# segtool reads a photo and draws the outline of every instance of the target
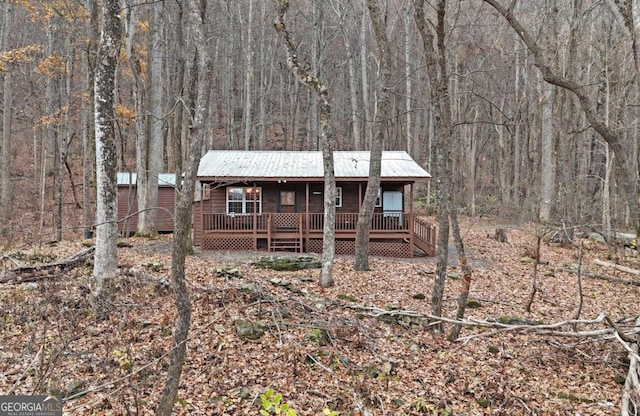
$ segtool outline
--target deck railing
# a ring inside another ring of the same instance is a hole
[[[256,215],[255,218],[253,214],[245,215],[211,214],[203,214],[203,230],[206,231],[242,232],[251,232],[255,230],[260,231],[266,231],[268,216],[266,215]]]
[[[436,256],[436,225],[423,219],[415,218],[414,221],[414,243],[423,250],[424,250],[427,255],[432,256]]]
[[[310,213],[307,220],[305,213],[264,213],[255,216],[251,214],[244,215],[212,214],[202,214],[203,222],[203,231],[208,232],[239,232],[244,233],[256,231],[265,232],[271,228],[275,230],[294,230],[307,229],[311,232],[322,232],[324,225],[324,213]],[[394,212],[374,213],[371,225],[371,231],[409,231],[411,217],[408,213]],[[359,213],[336,213],[335,231],[355,231]]]
[[[255,215],[202,214],[203,233],[209,235],[209,239],[224,239],[236,241],[247,240],[256,248],[258,239],[267,239],[270,248],[273,241],[285,239],[299,239],[299,244],[295,246],[302,251],[303,241],[322,238],[324,223],[324,215],[320,213],[264,213]],[[436,228],[435,224],[425,219],[418,218],[408,213],[394,212],[374,213],[372,220],[370,237],[378,239],[390,239],[396,245],[399,240],[412,244],[432,257],[436,254]],[[336,213],[335,238],[350,240],[355,238],[358,217],[358,213]]]

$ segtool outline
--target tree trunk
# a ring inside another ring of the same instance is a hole
[[[10,234],[7,225],[12,216],[12,207],[11,158],[11,129],[13,100],[12,77],[11,69],[4,74],[3,89],[2,146],[0,176],[1,185],[0,198],[0,221],[1,233],[6,239]],[[13,2],[3,2],[4,16],[2,23],[2,50],[5,51],[9,50],[9,36],[11,32]]]
[[[544,83],[543,87],[541,131],[542,140],[541,161],[541,193],[539,213],[539,218],[542,223],[548,223],[552,218],[552,211],[554,200],[554,184],[556,180],[556,162],[554,128],[554,101],[555,87],[549,83]]]
[[[187,71],[195,85],[195,97],[191,100],[194,104],[193,114],[190,114],[190,145],[184,173],[179,190],[176,194],[175,217],[175,225],[172,246],[172,287],[177,309],[177,319],[174,331],[173,346],[166,381],[156,413],[158,415],[171,415],[177,394],[183,365],[186,355],[186,349],[191,313],[191,304],[185,280],[185,262],[189,247],[192,206],[195,190],[195,181],[206,129],[206,121],[208,117],[211,62],[210,51],[206,42],[204,31],[205,25],[204,20],[206,4],[198,0],[187,0],[185,12],[187,39],[188,56],[196,57],[195,67]]]
[[[335,213],[337,192],[336,187],[333,154],[335,146],[333,137],[331,133],[331,108],[328,96],[328,89],[322,81],[304,69],[300,64],[297,58],[296,50],[288,32],[285,22],[285,18],[289,5],[288,0],[274,0],[277,13],[274,23],[274,27],[283,41],[287,54],[287,63],[293,75],[315,95],[320,103],[320,134],[323,156],[324,178],[324,217],[322,265],[320,281],[320,287],[327,288],[333,285],[333,266],[335,254]]]
[[[142,236],[151,236],[155,234],[155,213],[152,208],[157,204],[157,179],[153,180],[150,163],[151,140],[149,126],[149,119],[145,114],[150,110],[147,105],[147,83],[143,74],[142,58],[134,48],[134,42],[140,11],[140,7],[129,7],[126,22],[126,39],[125,50],[131,72],[134,78],[133,93],[136,116],[135,120],[136,144],[136,188],[138,208],[138,219],[136,233]],[[154,181],[155,187],[156,204],[152,203]],[[149,21],[153,39],[153,16]],[[151,13],[152,17],[156,8],[159,4],[154,4]],[[148,68],[151,64],[151,53],[149,57]],[[148,74],[152,73],[150,68]]]
[[[372,139],[369,161],[369,177],[356,228],[355,247],[355,270],[370,270],[368,262],[369,252],[369,235],[376,201],[380,187],[381,162],[382,152],[384,146],[385,128],[389,120],[390,113],[389,109],[390,103],[391,53],[383,17],[376,0],[366,0],[367,6],[374,31],[376,41],[375,54],[380,63],[379,78],[377,83],[378,99],[378,108],[374,121],[374,135]]]
[[[179,96],[184,93],[185,83],[186,52],[184,45],[184,32],[183,28],[184,20],[184,6],[179,4],[176,18],[177,22],[176,26],[177,50],[175,77],[175,84],[173,88],[173,96]],[[182,172],[182,149],[181,151],[182,136],[185,130],[184,123],[185,104],[176,100],[176,108],[175,115],[171,129],[170,138],[171,143],[167,147],[172,150],[174,163],[172,169],[175,172]]]
[[[438,221],[437,256],[436,273],[431,303],[431,313],[435,316],[441,316],[448,261],[448,249],[450,225],[449,220],[449,209],[453,207],[450,202],[451,186],[450,152],[453,139],[449,136],[453,135],[451,116],[451,107],[448,86],[448,80],[445,54],[445,0],[438,0],[437,4],[436,39],[428,26],[424,11],[424,0],[414,0],[414,12],[416,23],[423,41],[423,45],[427,58],[427,67],[431,88],[431,100],[436,112],[435,139],[434,143],[435,153],[435,171],[438,213],[437,217]],[[440,326],[436,324],[435,329],[440,330]],[[436,46],[433,41],[438,41]]]
[[[259,93],[259,128],[257,146],[257,150],[266,150],[267,146],[267,128],[268,94],[273,82],[272,71],[267,69],[272,67],[272,61],[268,58],[273,55],[266,48],[267,44],[266,33],[265,29],[267,25],[261,25],[260,42],[260,62]],[[266,7],[267,1],[261,3],[261,8],[260,21],[266,21],[267,15]]]
[[[115,127],[115,109],[114,105],[115,87],[115,78],[120,48],[121,29],[120,6],[118,0],[103,0],[102,11],[102,26],[100,42],[97,54],[95,78],[95,130],[96,152],[97,196],[97,206],[96,249],[93,273],[94,279],[92,294],[95,307],[102,297],[105,281],[116,276],[117,266],[117,194],[116,171],[117,161]]]
[[[614,12],[621,17],[621,21],[632,41],[632,46],[635,74],[636,82],[636,86],[640,86],[640,1],[636,0],[629,1],[619,0],[609,0],[608,2]],[[636,206],[640,206],[640,175],[636,175]],[[636,235],[640,235],[640,217],[640,209],[637,209],[636,217],[631,219],[635,222]],[[631,155],[633,160],[638,160],[638,151],[637,146],[634,146],[633,154]],[[628,177],[622,181],[629,181]],[[631,213],[633,216],[633,209],[630,208]]]
[[[349,73],[349,87],[350,91],[351,115],[353,140],[354,149],[359,151],[362,147],[362,135],[360,107],[361,107],[358,94],[358,83],[355,64],[355,58],[353,53],[349,52],[348,62],[347,62]],[[346,47],[348,44],[348,40],[345,40]]]
[[[363,129],[364,137],[359,147],[355,146],[355,150],[362,150],[369,149],[372,136],[372,115],[369,92],[369,79],[367,63],[368,49],[367,44],[368,36],[367,31],[366,4],[366,0],[362,0],[362,11],[360,33],[360,58],[362,90],[362,101],[361,105],[363,108]]]
[[[83,63],[84,71],[86,75],[85,82],[85,87],[88,100],[83,107],[82,114],[82,137],[83,167],[83,230],[85,233],[91,230],[94,219],[91,200],[93,185],[93,166],[92,157],[95,161],[95,148],[92,144],[94,137],[92,116],[94,112],[94,77],[96,46],[94,39],[99,36],[98,21],[98,9],[96,0],[87,0],[87,8],[90,17],[88,29],[88,42],[86,59]]]
[[[312,76],[318,77],[320,72],[320,59],[323,37],[324,2],[320,1],[313,1],[311,7],[311,18],[313,30],[311,36],[311,43],[310,60],[311,67],[310,72]],[[319,130],[319,118],[320,118],[318,104],[317,100],[310,100],[308,113],[309,121],[308,135],[309,149],[314,151],[319,149],[319,138],[322,134]]]
[[[456,319],[461,321],[464,316],[468,299],[472,277],[472,270],[468,263],[460,230],[455,206],[452,206],[450,211],[451,213],[451,226],[455,244],[458,252],[458,259],[460,268],[462,272],[462,285],[457,304]],[[462,326],[461,324],[455,324],[448,338],[451,341],[455,341],[459,337]],[[451,198],[450,202],[453,202],[453,198]]]
[[[144,184],[139,184],[138,192],[144,199],[138,198],[138,207],[139,211],[137,227],[137,235],[154,237],[157,233],[158,179],[163,167],[164,133],[163,102],[164,74],[164,62],[163,32],[164,18],[163,1],[151,3],[150,10],[151,17],[149,22],[151,34],[150,43],[148,49],[148,82],[146,86],[146,96],[148,104],[148,116],[137,115],[147,121],[143,136],[137,139],[146,141],[146,153],[138,156],[145,159],[144,167],[146,168],[142,176],[145,180]],[[142,171],[138,166],[138,176]],[[147,189],[141,190],[143,185]]]
[[[255,49],[253,35],[253,10],[254,0],[249,0],[249,7],[247,28],[247,32],[245,41],[246,47],[245,55],[246,59],[245,95],[244,108],[244,150],[251,150],[253,147],[252,139],[253,125],[253,96],[255,65]]]
[[[405,127],[406,145],[406,150],[408,154],[415,158],[416,154],[412,127],[413,123],[412,94],[412,71],[411,58],[413,51],[411,39],[411,32],[410,27],[412,14],[411,3],[407,2],[404,20],[404,38],[405,76],[405,86],[406,90],[405,105],[406,129]]]
[[[62,126],[62,130],[59,142],[59,163],[56,175],[56,179],[57,205],[58,209],[57,214],[56,241],[62,241],[62,231],[64,227],[63,214],[63,208],[65,203],[64,196],[64,168],[68,166],[69,145],[72,137],[71,114],[72,78],[74,65],[74,55],[69,46],[69,38],[66,42],[67,55],[68,57],[65,61],[66,70],[63,76],[65,88],[62,100],[63,115]],[[74,178],[70,171],[69,179],[70,181],[70,192],[73,196],[76,203],[75,195]]]

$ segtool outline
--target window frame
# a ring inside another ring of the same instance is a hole
[[[336,199],[335,204],[336,208],[341,208],[343,205],[343,196],[342,187],[340,186],[341,187],[336,187]]]
[[[255,212],[248,212],[247,207],[249,204],[253,205],[255,201],[257,208],[257,212],[254,214],[261,215],[262,213],[262,187],[254,187],[228,186],[225,190],[226,210],[226,214],[230,216],[243,215],[253,215]],[[242,189],[242,199],[234,200],[230,200],[231,191],[235,189]],[[247,199],[247,189],[257,190],[259,198],[257,199]],[[242,212],[236,212],[230,210],[230,203],[242,203]]]

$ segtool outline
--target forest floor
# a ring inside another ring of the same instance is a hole
[[[623,381],[627,371],[627,353],[614,337],[576,337],[547,335],[530,327],[576,319],[593,320],[603,313],[625,330],[629,319],[640,315],[639,286],[610,282],[599,278],[582,276],[580,286],[575,271],[579,260],[587,271],[628,280],[635,276],[593,264],[594,258],[639,267],[635,249],[611,248],[587,238],[576,238],[569,248],[544,241],[536,274],[538,289],[529,312],[525,311],[533,286],[533,264],[525,259],[536,245],[535,225],[508,226],[488,219],[463,221],[462,227],[465,246],[473,268],[470,301],[464,318],[493,325],[520,324],[529,329],[497,331],[481,326],[463,326],[459,342],[446,341],[452,325],[445,323],[443,333],[435,333],[421,314],[429,314],[436,259],[370,258],[371,272],[353,271],[353,257],[339,257],[335,263],[335,287],[320,289],[317,269],[280,273],[251,266],[251,261],[266,253],[197,252],[187,259],[187,276],[192,305],[188,350],[175,411],[178,415],[258,415],[261,408],[260,395],[271,389],[301,415],[322,415],[324,409],[346,415],[619,415]],[[119,248],[120,275],[110,284],[109,315],[96,318],[88,304],[92,267],[88,265],[34,282],[0,284],[0,394],[58,394],[66,397],[64,415],[152,414],[163,388],[176,313],[170,288],[170,236],[156,240],[123,239],[131,246]],[[86,248],[84,241],[5,251],[1,265],[6,269],[65,258]],[[456,263],[449,268],[442,315],[453,318],[461,283]],[[236,329],[242,322],[266,331],[254,340],[241,340]],[[564,332],[607,329],[605,322],[562,326]],[[493,238],[496,226],[506,228],[509,242],[502,243]]]

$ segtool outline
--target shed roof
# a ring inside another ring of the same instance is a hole
[[[117,172],[117,186],[123,186],[136,185],[137,181],[137,174],[132,172]],[[158,176],[158,186],[168,186],[175,187],[175,173],[160,173]]]
[[[199,180],[216,182],[235,181],[244,182],[254,180],[276,181],[280,180],[297,181],[324,180],[324,174],[322,151],[249,151],[213,150],[206,153],[200,162],[197,176]],[[416,180],[431,178],[430,174],[417,163],[404,151],[387,151],[382,153],[381,179],[386,180],[393,180],[411,182]],[[366,151],[339,151],[334,153],[334,167],[337,180],[366,180],[369,175],[369,167],[370,153]]]

